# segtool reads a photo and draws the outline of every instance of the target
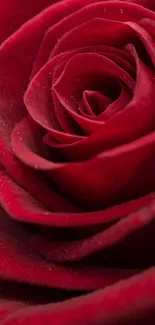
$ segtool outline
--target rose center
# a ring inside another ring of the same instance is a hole
[[[108,86],[102,86],[103,89],[93,90],[85,90],[83,93],[82,98],[79,105],[79,113],[84,116],[87,117],[94,117],[99,115],[103,113],[113,101],[115,101],[120,97],[121,93],[121,88],[120,84],[116,83],[115,82],[115,86],[112,82],[109,82]]]

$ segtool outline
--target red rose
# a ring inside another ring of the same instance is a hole
[[[155,177],[154,167],[155,155],[155,0],[108,1],[86,0],[64,0],[60,1],[44,0],[0,0],[0,35],[1,39],[0,56],[0,201],[1,205],[0,228],[0,318],[2,325],[34,324],[75,325],[126,325],[137,324],[153,325],[155,321]]]

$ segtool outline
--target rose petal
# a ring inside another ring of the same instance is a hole
[[[42,70],[35,76],[29,86],[24,98],[25,103],[27,108],[29,112],[35,120],[43,127],[50,132],[56,141],[60,141],[62,143],[71,143],[79,140],[83,137],[80,135],[74,134],[77,129],[74,124],[74,130],[71,124],[72,120],[70,116],[63,110],[61,108],[56,102],[57,98],[54,98],[55,102],[53,103],[51,95],[49,91],[49,87],[51,87],[52,79],[53,77],[52,72],[55,66],[59,65],[56,70],[54,76],[57,80],[56,72],[58,69],[60,74],[60,63],[66,62],[68,60],[77,53],[86,52],[99,52],[106,51],[105,55],[110,54],[108,55],[115,54],[115,59],[118,60],[118,56],[121,56],[122,60],[119,59],[123,65],[124,59],[133,61],[133,57],[124,51],[119,50],[111,47],[99,46],[94,47],[96,48],[90,47],[72,51],[64,55],[64,54],[52,59],[48,64],[44,66]],[[67,132],[65,133],[55,125],[55,116],[59,121]],[[130,69],[133,73],[133,67],[130,67]],[[58,105],[55,109],[54,105]],[[70,124],[65,124],[68,122]]]
[[[56,57],[41,70],[33,79],[29,85],[28,89],[24,97],[24,101],[29,112],[33,119],[52,134],[56,139],[56,140],[69,143],[81,139],[81,136],[75,135],[77,134],[64,133],[63,129],[57,127],[55,123],[55,117],[58,119],[56,116],[54,106],[54,102],[53,102],[50,90],[52,82],[52,77],[53,77],[51,72],[54,68],[57,63],[59,63],[61,56]],[[67,54],[67,58],[73,54],[71,53]],[[66,55],[64,59],[66,60]],[[63,54],[62,57],[63,59]]]
[[[155,67],[155,41],[149,33],[143,28],[139,25],[133,22],[127,22],[125,24],[131,27],[137,34],[144,45],[149,55],[151,60]]]
[[[58,302],[66,300],[76,296],[80,294],[80,292],[78,291],[62,289],[58,288],[54,288],[37,285],[16,281],[4,280],[0,279],[1,287],[0,298],[1,296],[1,304],[3,298],[4,301],[13,302],[19,302],[19,300],[22,304],[31,305],[44,304],[54,302]]]
[[[56,191],[47,181],[39,172],[30,169],[25,166],[18,161],[15,157],[2,143],[0,147],[1,159],[4,159],[4,164],[8,171],[13,176],[17,183],[27,190],[31,195],[39,201],[45,206],[53,211],[76,211],[80,210],[77,208],[70,202],[58,193]],[[17,148],[22,139],[17,133],[17,135],[19,142],[17,140]],[[37,169],[37,158],[33,165],[33,168]],[[33,145],[34,141],[30,144]],[[25,132],[25,137],[27,134]]]
[[[0,3],[0,14],[1,12],[0,27],[1,32],[0,35],[0,42],[4,41],[6,39],[15,31],[29,19],[45,9],[47,7],[53,3],[60,1],[58,0],[38,0],[37,3],[32,3],[31,0],[2,0]]]
[[[50,260],[59,262],[68,261],[80,260],[85,257],[100,250],[108,248],[109,246],[113,246],[122,241],[133,233],[142,228],[147,226],[150,223],[155,220],[155,213],[154,202],[153,204],[129,216],[118,222],[104,231],[96,234],[91,237],[79,241],[67,242],[54,242],[46,240],[43,236],[37,235],[32,236],[31,242],[36,251],[50,259]]]
[[[138,58],[136,53],[134,47],[128,45],[128,50],[134,55],[137,63],[137,80],[136,87],[132,101],[126,107],[126,109],[115,115],[105,123],[102,129],[79,142],[67,145],[62,144],[58,144],[58,147],[62,154],[70,160],[84,160],[94,156],[94,155],[100,151],[109,149],[109,148],[117,146],[121,143],[127,143],[149,132],[154,129],[154,91],[155,81],[153,72]],[[49,145],[53,146],[53,140],[52,143],[49,135],[45,138]],[[149,115],[148,112],[148,105],[149,107]]]
[[[97,117],[106,120],[110,118],[115,114],[121,111],[121,110],[126,108],[126,107],[129,103],[131,99],[131,92],[123,83],[121,86],[121,93],[119,97],[114,102],[110,104],[104,112]]]
[[[78,110],[81,115],[88,118],[92,119],[92,118],[96,119],[98,115],[99,114],[107,108],[111,102],[112,102],[110,98],[109,98],[105,95],[102,94],[98,91],[85,90],[83,93],[82,97]]]
[[[16,184],[5,172],[1,170],[1,175],[0,182],[1,180],[0,191],[0,202],[3,207],[11,217],[17,220],[36,224],[60,227],[82,227],[98,225],[109,223],[113,221],[121,219],[125,217],[130,213],[134,212],[143,207],[144,207],[153,201],[155,196],[154,194],[150,194],[142,198],[109,208],[102,211],[92,212],[68,213],[54,213],[47,210],[38,202],[25,191]]]
[[[78,26],[87,21],[91,21],[95,17],[99,17],[110,20],[117,20],[123,21],[127,20],[138,21],[144,17],[148,17],[154,20],[154,13],[150,12],[143,8],[129,4],[131,3],[126,4],[118,2],[113,3],[107,2],[92,3],[97,1],[91,0],[91,5],[89,2],[86,7],[83,8],[76,12],[74,12],[70,15],[66,15],[66,17],[56,24],[49,29],[45,36],[37,58],[36,63],[33,70],[33,75],[36,74],[47,61],[52,51],[58,40],[60,40],[63,35],[75,27]]]
[[[126,325],[135,324],[139,325],[152,324],[155,320],[155,275],[155,269],[152,268],[127,280],[122,281],[104,290],[100,290],[96,292],[76,298],[57,304],[49,304],[45,306],[31,307],[26,308],[20,312],[15,313],[8,318],[4,323],[4,325],[16,325],[21,324],[22,319],[22,325],[30,324],[36,321],[38,325],[44,324],[44,322],[62,325],[72,324],[89,325],[93,324],[94,325],[119,325],[121,324]]]
[[[88,205],[88,203],[92,205],[93,209],[105,206],[112,200],[121,200],[121,195],[126,200],[131,196],[144,195],[151,191],[154,191],[154,183],[152,175],[153,171],[153,167],[155,138],[155,134],[153,133],[132,143],[122,146],[112,150],[106,151],[90,160],[80,163],[57,163],[51,162],[40,157],[35,153],[32,145],[35,140],[32,132],[26,123],[25,126],[28,132],[22,132],[22,138],[20,141],[20,135],[14,139],[14,149],[18,157],[26,164],[34,168],[37,163],[37,169],[46,170],[51,173],[51,177],[58,184],[60,188],[64,190],[65,195],[67,194],[74,199],[77,204],[84,205],[85,209]],[[149,175],[144,172],[145,169],[149,170]],[[124,164],[126,165],[126,169],[123,168]],[[85,194],[81,197],[81,193]]]
[[[87,4],[88,0],[72,1],[68,0],[60,4],[57,3],[50,7],[39,15],[35,17],[24,25],[20,29],[4,42],[0,50],[0,79],[1,85],[0,90],[1,122],[0,120],[1,141],[3,141],[3,146],[10,147],[10,135],[15,124],[20,121],[25,114],[25,109],[23,105],[23,94],[28,83],[32,68],[42,40],[47,29],[65,16]],[[36,6],[36,11],[38,7]]]
[[[63,288],[73,290],[91,290],[103,287],[116,282],[122,278],[127,277],[136,272],[132,270],[122,270],[94,267],[90,268],[85,266],[62,266],[49,262],[34,251],[28,243],[28,233],[21,228],[17,223],[13,222],[5,215],[1,213],[0,218],[0,279],[10,280],[43,286],[55,288]]]
[[[79,100],[78,96],[82,95],[83,91],[86,89],[93,89],[102,85],[104,93],[104,87],[109,87],[109,92],[112,83],[114,82],[121,81],[125,82],[132,91],[134,90],[135,83],[128,73],[122,69],[112,61],[105,57],[99,54],[89,53],[82,53],[74,56],[70,59],[60,77],[53,85],[53,90],[59,100],[61,104],[64,108],[80,126],[84,131],[88,134],[97,130],[102,127],[103,129],[103,121],[93,121],[85,118],[80,115],[75,111],[71,107]],[[79,82],[75,82],[78,78]]]
[[[53,57],[63,52],[77,48],[79,48],[98,45],[102,44],[106,46],[111,46],[120,48],[124,45],[130,42],[135,39],[137,40],[136,34],[133,30],[127,23],[116,21],[110,20],[106,20],[102,18],[96,17],[90,21],[84,23],[72,29],[63,36],[56,45],[52,53],[52,57]],[[104,44],[102,43],[104,38]],[[115,30],[115,35],[114,33]]]
[[[154,40],[155,38],[155,21],[152,20],[148,18],[143,18],[145,19],[140,20],[139,25],[147,31],[153,38]]]

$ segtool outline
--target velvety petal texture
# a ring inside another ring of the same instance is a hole
[[[155,175],[154,168],[155,150],[155,0],[40,0],[36,1],[16,0],[1,0],[0,5],[0,197],[0,324],[5,325],[43,324],[68,325],[153,325],[155,321]]]

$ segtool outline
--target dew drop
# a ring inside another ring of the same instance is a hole
[[[122,15],[123,13],[124,12],[122,8],[121,7],[120,11]]]

